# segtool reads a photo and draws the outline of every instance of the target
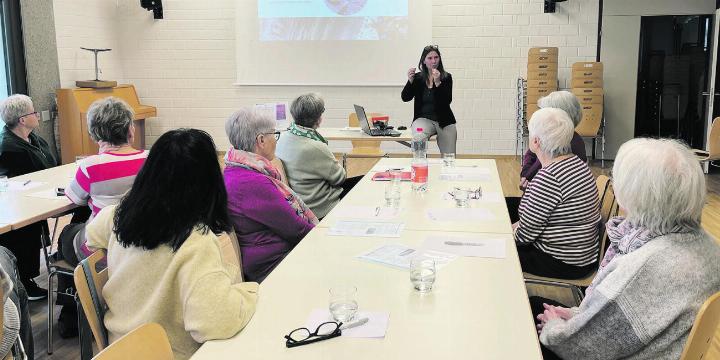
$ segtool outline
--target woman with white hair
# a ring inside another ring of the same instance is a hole
[[[290,186],[312,210],[321,220],[363,176],[346,179],[346,171],[338,162],[328,146],[327,141],[317,131],[322,121],[322,115],[325,110],[324,101],[318,94],[310,93],[299,96],[292,102],[290,110],[294,120],[285,135],[278,140],[276,156],[282,160]]]
[[[555,91],[546,96],[539,99],[537,104],[541,108],[556,108],[565,111],[575,127],[579,124],[582,119],[582,107],[576,96],[570,92],[566,91]],[[523,156],[520,177],[520,190],[524,191],[529,183],[534,177],[540,169],[542,165],[536,154],[529,148]],[[576,132],[574,132],[570,144],[571,152],[584,162],[587,161],[584,139]],[[518,220],[518,209],[521,197],[506,197],[506,203],[509,211],[510,217],[513,222]]]
[[[571,153],[570,144],[573,133],[573,125],[566,112],[553,108],[543,108],[534,113],[529,124],[529,147],[536,155],[543,166],[528,187],[521,201],[519,209],[519,221],[513,225],[518,252],[523,271],[542,276],[570,279],[581,278],[592,272],[597,266],[599,209],[597,189],[594,178],[586,163]]]
[[[99,153],[85,158],[79,162],[75,177],[65,189],[66,196],[75,204],[89,207],[90,216],[74,216],[70,224],[64,228],[59,237],[59,252],[70,265],[74,266],[93,252],[86,246],[85,227],[104,207],[118,204],[132,186],[136,176],[143,165],[148,155],[148,151],[135,149],[132,145],[134,137],[133,110],[123,99],[108,97],[94,101],[87,111],[87,126],[91,139],[99,144]],[[77,318],[75,302],[67,297],[57,297],[58,304],[63,305],[58,321],[59,334],[65,338],[75,336],[77,332]],[[74,288],[72,278],[58,277],[58,290],[65,292]]]
[[[39,127],[39,116],[33,105],[32,100],[27,95],[16,94],[9,97],[0,103],[0,115],[5,124],[0,131],[0,176],[14,177],[57,166],[56,158],[45,140],[33,131]],[[47,290],[40,288],[33,279],[39,275],[41,239],[43,222],[37,222],[7,233],[0,235],[0,246],[6,247],[14,254],[18,261],[19,277],[27,292],[29,300],[39,300],[47,297]]]
[[[537,316],[540,342],[562,359],[679,359],[697,312],[707,298],[720,290],[720,247],[701,229],[701,217],[706,195],[704,174],[692,152],[684,145],[675,140],[631,139],[620,147],[613,168],[613,182],[616,198],[626,217],[612,218],[607,225],[610,244],[599,270],[579,307],[569,308],[544,304],[544,312]]]
[[[249,108],[243,108],[231,115],[226,121],[225,130],[232,146],[225,157],[224,179],[228,195],[228,213],[240,244],[243,272],[246,281],[261,282],[318,222],[315,215],[295,192],[282,182],[279,172],[271,163],[275,156],[275,149],[280,132],[274,129],[274,121],[268,116]]]

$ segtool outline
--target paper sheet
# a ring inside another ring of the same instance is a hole
[[[24,191],[39,187],[45,185],[45,182],[31,181],[28,184],[27,180],[25,181],[10,180],[8,183],[8,187],[6,191]]]
[[[426,237],[423,244],[424,248],[457,255],[459,256],[497,258],[501,259],[506,257],[506,247],[505,240],[501,239],[484,239],[469,234],[464,236],[450,235],[434,235]]]
[[[356,236],[379,237],[400,237],[401,232],[404,227],[404,223],[393,222],[352,220],[341,220],[336,222],[334,226],[329,229],[328,235],[337,236]]]
[[[489,169],[484,167],[470,166],[457,166],[450,168],[442,168],[440,175],[440,180],[453,181],[490,181],[491,179]]]
[[[356,132],[360,132],[361,130],[361,128],[359,127],[350,127],[349,126],[339,129],[342,131]]]
[[[389,321],[389,312],[359,311],[355,315],[354,319],[368,318],[368,322],[362,325],[348,329],[342,330],[342,337],[361,338],[384,338],[386,333]],[[334,321],[328,309],[316,308],[310,314],[306,322],[305,327],[313,331],[322,323],[330,321]]]
[[[458,257],[453,254],[431,250],[420,250],[411,248],[401,244],[387,244],[376,248],[356,257],[359,259],[393,267],[409,270],[411,260],[417,256],[422,256],[434,259],[436,264],[436,268],[441,268],[448,264]]]
[[[376,220],[391,219],[397,218],[402,209],[400,208],[379,207],[365,206],[343,206],[332,213],[340,218],[351,219],[372,219]]]
[[[487,210],[482,208],[431,208],[427,210],[426,215],[428,219],[436,221],[455,222],[462,221],[466,222],[471,221],[483,221],[494,220],[495,218],[494,214]]]
[[[63,195],[59,196],[56,193],[55,189],[46,189],[44,190],[28,194],[25,196],[37,198],[56,200],[59,199],[67,199],[67,197]]]

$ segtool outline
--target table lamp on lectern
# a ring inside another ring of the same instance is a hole
[[[99,80],[98,54],[100,52],[110,51],[113,49],[99,49],[87,48],[81,47],[81,49],[93,52],[95,59],[95,80],[76,81],[76,87],[93,88],[111,88],[117,86],[117,82],[108,80]]]

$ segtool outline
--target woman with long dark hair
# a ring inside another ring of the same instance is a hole
[[[166,132],[154,144],[128,195],[119,204],[105,207],[86,228],[88,247],[107,249],[109,279],[102,291],[108,306],[104,321],[112,342],[142,324],[149,322],[159,323],[167,331],[176,359],[189,358],[204,341],[232,337],[246,325],[254,312],[257,299],[258,283],[237,283],[239,268],[224,262],[216,233],[230,230],[227,209],[227,195],[212,139],[206,132],[194,129],[181,129]]]
[[[413,120],[412,127],[414,133],[420,128],[427,138],[437,133],[437,142],[441,153],[455,153],[457,140],[456,119],[450,107],[452,100],[452,75],[445,71],[439,49],[436,45],[429,45],[424,48],[417,68],[413,67],[408,70],[408,81],[402,91],[401,98],[405,103],[415,98]]]

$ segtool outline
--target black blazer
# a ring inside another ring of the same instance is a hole
[[[452,77],[450,73],[446,73],[447,75],[441,82],[440,86],[434,86],[434,105],[439,125],[443,128],[456,122],[455,116],[450,108],[450,104],[452,101]],[[414,107],[414,113],[413,120],[419,118],[423,103],[423,93],[426,83],[421,73],[416,73],[413,82],[408,81],[402,91],[401,98],[405,103],[415,98]]]
[[[7,175],[9,178],[57,166],[57,162],[50,148],[45,140],[33,132],[29,134],[30,144],[13,133],[5,126],[0,131],[0,175]]]

